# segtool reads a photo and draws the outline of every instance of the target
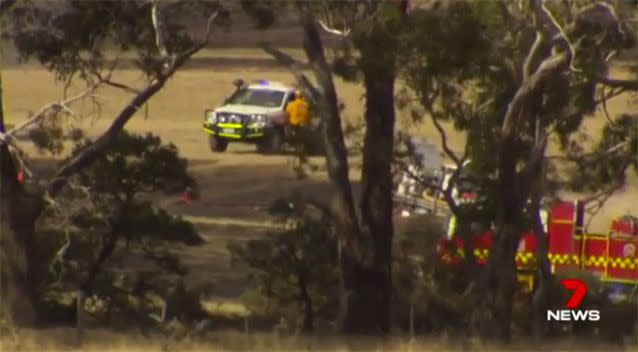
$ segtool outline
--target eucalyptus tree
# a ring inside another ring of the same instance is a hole
[[[36,285],[40,276],[36,269],[40,266],[34,234],[36,222],[47,208],[56,206],[56,199],[69,183],[71,177],[99,160],[107,148],[117,141],[117,137],[136,112],[169,82],[170,78],[183,67],[192,56],[206,46],[215,27],[227,24],[228,13],[215,1],[175,1],[167,2],[134,0],[118,1],[2,1],[2,34],[5,39],[12,41],[22,60],[35,59],[45,68],[54,73],[57,79],[68,84],[74,80],[84,81],[89,88],[80,95],[45,106],[38,112],[10,130],[4,130],[4,115],[0,117],[2,157],[1,181],[2,201],[2,250],[4,307],[8,308],[15,323],[33,325],[38,321]],[[94,95],[97,90],[106,86],[123,90],[131,96],[111,119],[109,126],[59,167],[51,179],[41,179],[33,174],[22,157],[20,143],[16,138],[46,121],[72,114],[72,103]],[[115,80],[112,75],[124,54],[133,56],[134,67],[146,77],[145,83],[137,88]],[[202,38],[193,38],[186,25],[196,22],[205,28]],[[36,181],[32,186],[17,182],[17,169],[22,169]]]

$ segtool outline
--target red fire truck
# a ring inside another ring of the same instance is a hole
[[[599,277],[602,282],[613,284],[619,284],[631,287],[638,287],[638,258],[636,250],[638,246],[638,217],[624,216],[616,219],[612,222],[609,233],[603,234],[593,234],[584,232],[584,203],[580,201],[573,202],[559,202],[553,205],[549,212],[547,228],[548,238],[548,256],[552,272],[556,273],[561,271],[582,270],[590,272]],[[534,234],[530,231],[522,235],[516,258],[516,263],[519,274],[519,281],[523,283],[526,290],[533,291],[536,241]],[[456,236],[450,239],[443,239],[438,247],[442,260],[450,264],[461,264],[464,260],[463,241]],[[492,230],[473,236],[473,253],[478,264],[486,264],[494,235]]]

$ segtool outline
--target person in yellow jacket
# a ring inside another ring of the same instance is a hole
[[[309,109],[309,105],[303,96],[302,92],[299,90],[295,90],[295,99],[289,103],[286,107],[286,111],[289,117],[289,122],[291,126],[300,127],[307,125],[310,121]]]

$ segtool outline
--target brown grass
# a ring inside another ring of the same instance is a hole
[[[191,167],[202,187],[203,198],[200,202],[202,211],[216,203],[254,204],[256,196],[260,201],[267,201],[276,194],[267,190],[272,188],[278,192],[286,189],[302,187],[309,188],[304,182],[296,182],[289,167],[290,157],[280,156],[263,156],[253,153],[254,147],[250,145],[232,145],[229,152],[222,154],[212,154],[207,148],[206,137],[201,128],[204,110],[222,101],[232,89],[232,80],[239,77],[249,80],[264,78],[292,83],[293,78],[288,71],[271,67],[234,67],[225,65],[221,68],[215,66],[205,69],[189,69],[178,73],[148,105],[148,117],[143,109],[126,125],[129,130],[137,132],[153,132],[168,142],[174,142],[179,148],[181,153],[191,161]],[[42,69],[31,66],[17,66],[2,69],[5,108],[9,123],[18,123],[47,103],[63,97],[61,86],[55,83],[51,74]],[[103,131],[117,111],[131,98],[130,94],[111,88],[104,88],[99,91],[101,106],[98,111],[92,103],[85,101],[75,107],[80,117],[69,122],[74,125],[86,128],[94,134]],[[611,218],[627,213],[638,214],[638,183],[636,177],[632,176],[627,187],[616,194],[594,220],[590,228],[591,232],[606,232]],[[354,121],[361,118],[363,108],[361,98],[363,93],[362,86],[336,79],[339,98],[347,105],[344,114],[346,120]],[[258,58],[269,61],[268,56],[259,50],[251,49],[209,49],[199,54],[199,58]],[[411,122],[407,112],[399,111],[398,128],[424,136],[438,143],[440,137],[427,119],[419,124]],[[635,110],[627,94],[616,98],[607,105],[611,115]],[[583,126],[585,131],[597,137],[606,120],[600,111]],[[135,86],[141,86],[143,82],[138,74],[131,70],[120,70],[113,79]],[[457,150],[462,148],[464,138],[463,134],[451,132],[449,139],[450,145]],[[317,184],[325,182],[326,174],[319,172],[310,179]],[[350,175],[354,180],[358,179],[359,173],[354,167]],[[300,50],[288,50],[292,55],[301,57]],[[249,209],[245,209],[244,215],[248,217],[254,216]],[[80,91],[80,87],[73,87],[69,94]],[[190,207],[197,216],[203,212]],[[615,70],[614,75],[622,74],[621,70]],[[205,211],[207,216],[217,215]],[[553,143],[551,152],[556,151]]]
[[[590,342],[585,339],[569,338],[547,342],[542,347],[535,345],[528,341],[522,341],[506,347],[480,343],[476,340],[465,340],[444,335],[437,338],[410,338],[406,336],[395,337],[384,340],[365,338],[350,338],[346,341],[343,337],[331,335],[303,336],[281,336],[275,333],[256,333],[246,334],[234,331],[218,331],[196,339],[187,338],[177,341],[166,336],[152,336],[147,338],[140,335],[121,334],[105,330],[87,330],[82,346],[78,347],[75,330],[71,329],[51,329],[36,331],[22,331],[14,335],[4,335],[0,341],[0,351],[47,351],[126,352],[185,351],[191,352],[208,351],[214,352],[229,351],[256,351],[289,352],[322,351],[339,352],[343,351],[372,352],[433,352],[474,351],[479,352],[530,351],[542,349],[549,351],[563,352],[574,351],[603,352],[622,351],[627,349],[602,343]]]

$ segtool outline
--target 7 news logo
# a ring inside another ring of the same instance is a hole
[[[560,282],[567,290],[573,291],[572,295],[569,298],[565,306],[568,309],[558,310],[547,310],[547,321],[600,321],[600,310],[583,310],[577,309],[580,305],[587,292],[587,288],[582,280],[574,279],[565,279]]]

